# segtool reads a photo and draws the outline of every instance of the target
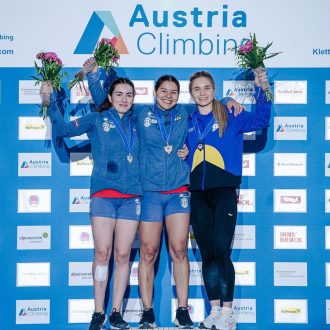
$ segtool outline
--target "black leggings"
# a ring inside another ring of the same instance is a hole
[[[233,297],[235,280],[235,273],[233,264],[230,258],[231,252],[231,245],[235,229],[237,214],[236,189],[224,187],[203,191],[195,191],[191,192],[191,222],[196,240],[199,247],[202,259],[202,273],[205,286],[209,300],[220,300],[224,302],[228,302],[233,301]]]

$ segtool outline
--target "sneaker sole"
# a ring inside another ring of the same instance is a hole
[[[139,325],[138,329],[155,329],[157,328],[157,324],[155,322],[153,323],[144,322],[143,324]]]
[[[125,327],[116,327],[112,325],[110,325],[110,329],[119,330],[127,330],[131,328],[129,326]]]
[[[217,329],[215,325],[213,325],[210,327],[205,326],[204,323],[201,323],[198,328],[201,329],[206,329],[215,330],[219,330],[221,329]]]
[[[194,329],[194,326],[192,325],[180,325],[177,319],[174,320],[174,324],[175,324],[177,328],[182,329]]]

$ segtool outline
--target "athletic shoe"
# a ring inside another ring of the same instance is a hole
[[[123,320],[123,319],[120,313],[114,307],[109,317],[110,327],[112,329],[128,329],[130,328],[127,322]]]
[[[216,317],[215,322],[216,329],[221,330],[236,330],[236,321],[231,310],[229,311],[221,309],[221,310],[220,314]]]
[[[155,317],[154,313],[153,308],[146,308],[148,309],[144,309],[141,316],[141,320],[139,322],[139,329],[152,329],[157,328],[156,322],[155,321]]]
[[[94,312],[92,316],[92,319],[89,328],[89,330],[98,330],[103,329],[104,326],[107,320],[107,315],[103,312]]]
[[[220,306],[216,309],[211,309],[211,310],[210,314],[206,317],[204,321],[200,323],[199,328],[202,329],[214,329],[216,328],[215,323],[216,318],[219,316],[221,310]]]
[[[176,311],[176,318],[173,322],[177,325],[176,326],[182,329],[192,329],[194,328],[193,323],[190,317],[189,312],[187,307],[179,307]]]

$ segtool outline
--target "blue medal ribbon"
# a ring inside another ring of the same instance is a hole
[[[163,118],[159,115],[155,105],[154,106],[154,111],[156,115],[162,138],[166,145],[164,148],[165,152],[168,154],[170,154],[172,152],[173,148],[173,146],[169,144],[170,139],[171,137],[173,124],[175,120],[176,111],[175,113],[174,109],[171,114],[171,120],[170,124],[169,133],[167,134]]]
[[[129,140],[127,137],[119,122],[116,119],[113,114],[109,111],[107,111],[107,113],[111,118],[115,124],[117,131],[119,134],[122,140],[123,144],[125,148],[128,153],[126,157],[129,163],[133,162],[133,157],[131,153],[134,143],[134,135],[132,122],[130,117],[128,118],[129,128]]]
[[[201,150],[204,148],[204,144],[203,141],[204,139],[208,134],[211,130],[216,121],[214,115],[202,133],[201,132],[198,123],[197,119],[197,115],[193,116],[193,125],[198,136],[198,142],[197,147],[200,151]]]

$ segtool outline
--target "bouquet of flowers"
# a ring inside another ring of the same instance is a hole
[[[271,47],[272,43],[273,42],[269,43],[264,47],[259,46],[254,33],[252,37],[251,33],[249,40],[242,45],[230,49],[236,52],[235,53],[237,61],[239,67],[246,70],[251,69],[255,70],[259,74],[265,69],[264,60],[274,57],[281,53],[281,52],[267,54],[268,49]],[[260,81],[261,87],[265,92],[266,97],[267,101],[273,101],[274,98],[269,85],[268,81]]]
[[[115,47],[116,38],[115,37],[111,39],[105,38],[101,39],[97,45],[93,53],[94,58],[95,62],[91,64],[91,67],[83,67],[79,72],[75,74],[75,78],[69,82],[67,86],[69,89],[73,88],[76,84],[81,82],[86,74],[94,69],[96,65],[103,68],[107,73],[110,67],[118,67],[118,61],[120,57],[118,50]]]
[[[34,64],[37,72],[37,76],[32,76],[36,81],[35,85],[39,85],[41,82],[46,81],[50,82],[54,89],[59,91],[61,88],[61,79],[67,74],[63,73],[61,74],[60,72],[63,66],[62,60],[58,57],[56,53],[52,52],[41,52],[36,55],[37,59],[41,60],[41,66],[39,67],[35,60]],[[50,103],[49,99],[49,95],[45,95],[44,93],[41,93],[42,105],[40,113],[44,119],[47,117],[47,110]]]

